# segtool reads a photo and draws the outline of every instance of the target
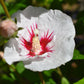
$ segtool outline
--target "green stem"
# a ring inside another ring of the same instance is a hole
[[[41,72],[39,72],[39,76],[42,83],[43,84],[45,84],[45,81],[44,80]]]
[[[59,74],[60,77],[63,77],[63,75],[60,69],[61,68],[58,68],[56,69],[58,74]]]
[[[0,0],[0,2],[8,18],[11,18],[8,11],[6,6],[3,0]]]

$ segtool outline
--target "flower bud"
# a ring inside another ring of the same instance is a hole
[[[11,20],[8,19],[3,21],[0,23],[0,35],[1,35],[6,38],[12,36],[17,29],[17,27],[15,23]]]
[[[4,53],[1,51],[0,52],[0,58],[3,58]]]

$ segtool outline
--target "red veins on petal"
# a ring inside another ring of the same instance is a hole
[[[32,42],[29,42],[27,41],[22,37],[21,41],[23,42],[21,43],[27,50],[31,50],[32,48]]]
[[[29,27],[31,27],[31,31],[27,28],[28,31],[30,36],[29,35],[30,41],[31,43],[32,41],[32,40],[35,35],[34,32],[35,28],[34,25],[32,29],[32,26]]]
[[[53,37],[52,33],[53,35],[53,31],[50,35],[49,33],[49,29],[45,35],[45,32],[43,37],[41,37],[40,42],[40,43],[42,50],[40,53],[41,54],[43,54],[47,52],[51,52],[54,51],[50,49],[53,47],[48,47],[47,44],[52,41]]]
[[[49,36],[49,31],[48,29],[46,36],[44,32],[44,36],[40,39],[40,43],[43,48],[45,48],[48,43],[53,39],[53,35],[52,37],[53,31]]]
[[[29,35],[29,39],[30,37],[29,41],[25,40],[23,36],[21,39],[21,43],[22,41],[21,45],[25,47],[29,52],[27,55],[28,57],[32,57],[35,56],[35,52],[32,51],[32,42],[34,35],[35,37],[34,31],[37,27],[37,24],[34,25],[36,26],[32,25],[34,26],[30,26],[31,30],[31,31],[27,28]],[[52,33],[53,35],[53,32],[49,34],[49,29],[46,34],[45,32],[44,35],[40,38],[40,42],[41,50],[38,55],[41,55],[47,52],[52,52],[53,51],[52,49],[53,45],[52,47],[47,46],[48,43],[52,41],[53,37]]]

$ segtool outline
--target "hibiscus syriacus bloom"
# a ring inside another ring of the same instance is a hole
[[[30,6],[28,7],[22,11],[19,11],[12,16],[14,19],[16,16],[17,20],[17,26],[19,27],[23,27],[24,29],[19,31],[18,33],[18,37],[20,38],[11,38],[5,47],[4,53],[4,57],[8,64],[12,64],[14,62],[19,61],[23,61],[25,68],[29,69],[33,71],[40,71],[52,69],[56,68],[63,64],[64,64],[72,59],[73,55],[74,48],[75,44],[74,41],[75,31],[71,18],[67,15],[58,10],[47,10],[43,8],[39,7],[34,7]]]

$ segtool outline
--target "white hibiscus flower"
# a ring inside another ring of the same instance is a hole
[[[28,7],[22,11],[19,11],[12,16],[14,19],[16,16],[17,20],[17,26],[19,27],[23,27],[24,29],[19,31],[18,33],[18,37],[20,38],[11,38],[5,47],[4,52],[4,57],[7,63],[11,65],[14,62],[19,61],[23,61],[25,68],[29,69],[33,71],[40,71],[52,69],[56,68],[64,64],[72,59],[73,55],[74,48],[75,44],[74,41],[75,31],[74,26],[70,17],[67,15],[58,10],[47,10],[43,8],[39,7],[34,7],[30,6]]]

